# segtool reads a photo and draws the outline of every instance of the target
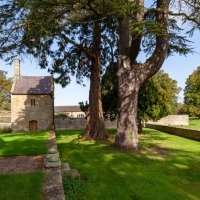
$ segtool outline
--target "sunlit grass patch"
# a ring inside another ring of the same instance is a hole
[[[132,151],[127,151],[117,150],[112,147],[113,141],[81,141],[79,135],[83,133],[83,131],[56,131],[58,148],[62,162],[68,162],[71,168],[75,168],[86,178],[87,182],[85,190],[86,192],[82,199],[93,199],[97,200],[106,199],[106,200],[117,199],[151,200],[160,199],[158,200],[174,199],[179,200],[200,199],[200,153],[199,142],[194,141],[160,132],[152,129],[144,129],[144,134],[139,136],[141,145],[141,149],[137,154]],[[111,133],[114,134],[116,131],[112,129]]]
[[[46,154],[47,152],[47,148],[46,146],[49,135],[49,131],[38,131],[40,132],[22,133],[10,133],[0,134],[0,156],[14,156],[27,155],[31,155]]]

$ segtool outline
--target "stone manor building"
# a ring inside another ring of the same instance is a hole
[[[11,90],[11,127],[13,132],[22,131],[31,131],[46,130],[50,130],[54,129],[54,87],[53,78],[50,76],[20,76],[20,60],[16,59],[14,61],[14,77],[13,84]]]

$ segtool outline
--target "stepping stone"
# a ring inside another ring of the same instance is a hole
[[[59,159],[58,155],[53,154],[49,154],[52,156],[49,156],[48,161],[51,162],[57,162]]]
[[[48,159],[49,157],[53,156],[57,156],[59,159],[59,152],[52,154],[47,154],[46,158]]]
[[[80,178],[80,174],[78,173],[77,169],[71,169],[69,173],[72,177],[76,178]]]
[[[62,177],[68,176],[70,172],[70,167],[68,163],[62,163],[61,167]]]
[[[50,148],[48,151],[49,154],[54,154],[58,152],[56,148]]]
[[[51,167],[57,167],[61,166],[61,162],[59,158],[58,161],[54,162],[49,162],[47,158],[46,160],[45,167],[48,167],[46,168]]]

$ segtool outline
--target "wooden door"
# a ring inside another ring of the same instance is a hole
[[[31,120],[33,121],[29,121],[29,130],[30,132],[37,131],[37,121],[35,120]]]

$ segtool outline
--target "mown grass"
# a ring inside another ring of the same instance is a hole
[[[1,175],[0,173],[0,199],[3,200],[42,200],[42,185],[44,178],[44,172],[33,172],[35,173],[15,174],[11,174]]]
[[[168,199],[185,200],[200,200],[200,153],[199,142],[194,141],[160,132],[160,131],[148,129],[144,129],[144,134],[140,136],[141,150],[137,153],[130,151],[122,151],[114,149],[111,145],[114,141],[83,141],[79,140],[79,136],[83,131],[74,130],[72,131],[56,131],[58,150],[59,150],[62,162],[68,162],[71,168],[76,168],[85,178],[85,194],[82,199],[89,200],[114,200],[164,200]],[[109,134],[114,134],[116,130],[109,130]]]
[[[46,147],[48,136],[49,138],[49,131],[39,131],[41,132],[21,133],[8,133],[0,134],[0,157],[11,156],[30,155],[46,154],[47,152],[47,147]]]
[[[199,129],[200,129],[200,119],[198,118],[189,118],[189,125],[187,126],[184,127],[186,128]]]
[[[23,200],[21,199],[30,200],[42,200],[42,184],[44,180],[45,175],[43,171],[39,172],[30,173],[14,174],[0,174],[0,200]],[[49,135],[49,131],[39,131],[41,132],[23,133],[10,133],[0,134],[0,157],[19,156],[28,155],[32,155],[47,154],[47,148],[46,146]]]

